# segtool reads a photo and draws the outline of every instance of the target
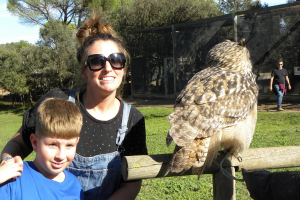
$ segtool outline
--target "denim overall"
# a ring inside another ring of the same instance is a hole
[[[125,103],[124,104],[122,122],[121,128],[118,129],[117,138],[116,136],[117,151],[111,153],[98,155],[93,157],[82,157],[76,153],[74,159],[67,169],[70,172],[76,176],[81,184],[84,192],[84,200],[97,200],[108,199],[113,193],[118,188],[121,177],[121,158],[120,154],[124,149],[122,145],[127,129],[127,124],[129,116],[131,106]],[[70,98],[71,93],[69,97],[72,102],[74,101]]]

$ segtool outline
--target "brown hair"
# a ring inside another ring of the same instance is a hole
[[[84,66],[84,64],[87,58],[87,54],[91,46],[97,41],[111,41],[115,43],[118,47],[119,51],[125,55],[126,59],[126,63],[124,69],[123,68],[124,72],[123,80],[126,76],[126,74],[128,67],[128,65],[130,58],[129,54],[125,48],[123,43],[116,33],[108,23],[105,23],[100,21],[101,17],[101,15],[96,15],[94,12],[94,16],[86,21],[81,28],[77,31],[76,36],[77,41],[80,42],[81,46],[77,49],[77,59],[81,66],[83,66],[81,69],[80,74],[78,85],[79,89],[86,89],[86,85],[85,83],[82,87],[81,84],[81,76],[84,72],[88,66]],[[117,90],[117,96],[121,99],[122,82],[121,84]]]
[[[70,139],[75,137],[79,137],[82,125],[82,116],[80,111],[78,107],[73,103],[64,99],[54,98],[49,98],[44,100],[38,108],[37,113],[36,129],[35,133],[37,137],[44,136],[48,136],[65,139]]]

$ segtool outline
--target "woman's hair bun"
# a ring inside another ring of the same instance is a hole
[[[117,37],[117,34],[108,23],[105,23],[100,21],[101,17],[101,14],[98,15],[94,14],[95,15],[91,18],[85,21],[85,22],[81,28],[77,31],[76,36],[76,38],[82,45],[86,38],[87,38],[91,36],[106,34],[111,35],[114,37]]]

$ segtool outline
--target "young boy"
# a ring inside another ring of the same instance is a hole
[[[16,200],[33,199],[47,199],[51,200],[58,199],[83,199],[83,193],[81,185],[74,175],[65,170],[67,166],[71,163],[75,155],[77,145],[82,124],[82,116],[78,107],[72,102],[62,99],[48,98],[39,106],[37,114],[37,122],[35,133],[30,136],[33,149],[36,153],[36,156],[33,162],[24,162],[22,175],[14,181],[6,183],[0,187],[0,199],[12,199]]]

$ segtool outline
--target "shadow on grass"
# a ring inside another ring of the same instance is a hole
[[[14,105],[16,106],[10,105],[6,105],[4,101],[0,101],[0,112],[5,114],[12,113],[19,116],[23,116],[24,112],[25,111],[32,106],[29,105],[31,104],[26,104],[25,109],[24,107],[24,111],[22,105],[20,104]]]

